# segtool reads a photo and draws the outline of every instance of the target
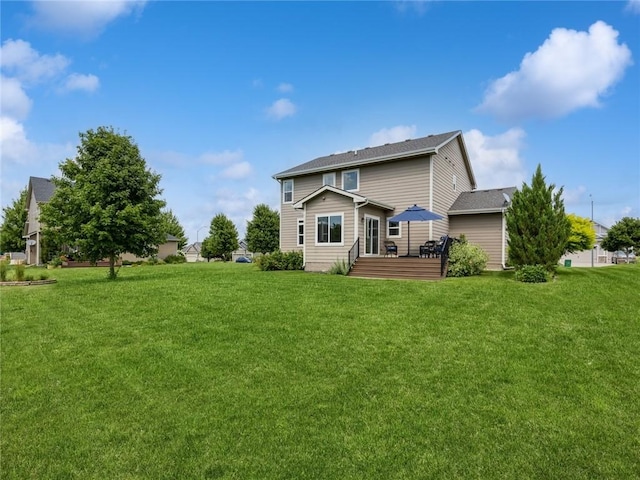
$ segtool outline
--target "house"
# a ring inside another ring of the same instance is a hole
[[[41,205],[49,201],[53,195],[55,188],[54,183],[49,179],[31,176],[28,183],[26,208],[27,210],[27,220],[24,227],[23,236],[26,240],[26,264],[37,265],[42,264],[42,225],[39,220]],[[158,258],[164,259],[169,255],[175,255],[178,251],[177,247],[179,239],[171,235],[167,235],[167,241],[159,246]],[[121,256],[125,260],[141,260],[131,254],[128,253]]]
[[[608,265],[612,263],[613,252],[608,252],[601,247],[601,243],[608,233],[609,228],[597,222],[593,222],[593,226],[595,231],[595,244],[593,250],[586,250],[564,255],[560,260],[560,264],[564,265],[566,260],[570,260],[572,266],[584,267],[593,265],[596,266]]]
[[[197,262],[202,260],[200,254],[202,242],[195,242],[189,245],[188,245],[182,249],[184,255],[187,262],[191,263],[192,262]]]
[[[239,248],[232,252],[232,259],[234,262],[237,258],[241,257],[244,257],[253,258],[253,253],[249,251],[248,246],[245,240],[241,240],[240,242],[239,240]]]
[[[476,183],[461,130],[320,157],[272,176],[280,183],[281,201],[280,249],[284,251],[299,250],[303,252],[305,269],[311,271],[326,271],[338,260],[347,260],[350,250],[357,250],[360,256],[384,256],[384,240],[392,240],[409,255],[418,256],[420,244],[451,233],[452,220],[457,234],[471,232],[484,222],[475,220],[476,216],[489,215],[497,218],[502,215],[503,204],[497,205],[493,200],[498,197],[505,202],[501,193],[487,194],[493,201],[490,205],[482,195],[471,198],[472,208],[450,211],[462,193],[475,191]],[[411,242],[406,224],[388,220],[415,203],[442,216],[442,220],[410,223]],[[503,251],[491,255],[491,264],[498,268],[503,262]],[[496,229],[492,237],[504,235],[499,221],[493,219],[488,223]],[[482,236],[474,233],[472,237],[482,240]],[[483,202],[474,203],[475,198]]]
[[[41,264],[41,235],[42,229],[39,221],[40,211],[40,206],[44,203],[48,202],[54,193],[55,186],[51,180],[44,178],[31,176],[29,179],[26,202],[27,216],[27,220],[24,227],[23,236],[26,240],[26,264]]]
[[[178,247],[179,239],[171,234],[167,234],[165,243],[158,245],[158,251],[155,257],[162,260],[171,255],[178,255]],[[139,257],[131,253],[125,253],[120,256],[121,260],[129,261],[134,262],[147,260],[147,258]]]

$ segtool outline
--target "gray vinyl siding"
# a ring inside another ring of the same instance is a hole
[[[467,170],[458,138],[444,146],[439,150],[438,154],[434,156],[434,163],[433,167],[434,175],[434,181],[433,188],[434,192],[432,210],[444,216],[444,220],[434,222],[433,227],[434,240],[448,233],[450,229],[449,222],[446,214],[461,192],[473,190]],[[456,176],[456,186],[455,191],[453,185],[453,176]]]
[[[293,203],[281,204],[281,209],[280,216],[281,220],[280,227],[280,249],[283,251],[296,251],[302,249],[297,244],[297,220],[303,217],[303,211],[294,209],[293,204],[319,188],[322,182],[322,173],[308,176],[294,178]],[[305,242],[307,238],[307,227],[305,223]],[[282,202],[282,183],[279,188]]]
[[[489,256],[489,260],[487,265],[487,269],[494,270],[498,270],[502,269],[502,250],[503,246],[502,235],[502,213],[489,213],[485,214],[461,215],[451,216],[449,221],[450,235],[458,239],[463,234],[470,243],[480,246]],[[506,238],[504,244],[506,246]]]
[[[307,202],[305,210],[305,271],[327,271],[338,260],[346,259],[349,251],[354,242],[354,218],[355,206],[352,199],[330,192],[326,193]],[[343,245],[316,245],[317,232],[316,215],[335,214],[339,213],[343,215],[342,231]]]
[[[31,198],[29,203],[28,218],[27,216],[28,226],[28,230],[27,234],[33,234],[40,231],[41,227],[39,220],[40,210],[39,206],[36,200],[35,193],[32,192]]]

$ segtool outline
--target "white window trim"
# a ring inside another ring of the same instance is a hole
[[[296,240],[297,246],[304,246],[306,238],[305,231],[305,227],[304,218],[298,218],[297,221]],[[301,224],[303,228],[303,232],[302,237],[303,241],[304,242],[300,243],[300,228]]]
[[[360,179],[360,173],[359,169],[352,169],[350,170],[346,170],[342,172],[341,180],[342,182],[342,189],[350,192],[359,191]],[[353,173],[354,172],[358,173],[357,174],[357,184],[355,189],[346,189],[345,186],[345,175],[349,173]]]
[[[293,179],[289,179],[287,180],[283,180],[282,187],[282,203],[284,204],[288,204],[293,203],[294,197],[294,181]],[[286,189],[285,191],[285,185],[287,182],[291,182],[291,200],[286,202],[285,198]]]
[[[398,235],[392,235],[390,232],[390,222],[387,218],[386,225],[387,223],[387,238],[401,238],[402,236],[402,222],[397,222],[398,224]]]
[[[322,179],[323,186],[325,185],[329,185],[335,187],[336,185],[336,173],[334,172],[330,172],[328,173],[324,173]],[[328,176],[326,175],[331,175],[333,179],[332,182],[333,183],[325,183],[325,176]]]
[[[315,215],[315,227],[314,236],[315,246],[320,247],[327,247],[344,246],[345,226],[345,217],[344,212],[334,212],[330,213],[321,213]],[[340,216],[342,220],[341,223],[342,226],[341,231],[341,242],[330,242],[330,224],[329,227],[329,242],[318,242],[318,221],[319,217],[330,217],[332,216]]]

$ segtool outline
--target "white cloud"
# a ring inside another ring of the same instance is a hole
[[[29,140],[22,124],[14,119],[7,116],[0,116],[0,150],[2,158],[3,176],[11,173],[10,165],[13,164],[34,166],[35,165],[46,165],[45,170],[49,170],[52,174],[56,168],[58,163],[74,153],[74,148],[70,143],[64,144],[36,144]],[[18,174],[25,175],[22,169]]]
[[[387,143],[393,143],[406,140],[415,137],[417,129],[415,125],[407,126],[400,125],[389,128],[384,128],[372,134],[370,138],[370,146],[376,146],[383,145]]]
[[[523,141],[526,134],[521,128],[513,128],[500,135],[492,136],[484,135],[481,131],[474,129],[463,134],[479,190],[484,189],[514,186],[520,187],[525,178],[525,171],[523,161],[520,156],[520,151],[523,145]]]
[[[36,156],[36,147],[28,141],[22,124],[12,118],[5,116],[0,116],[0,150],[2,154],[2,158],[3,162],[10,162],[20,164],[26,164],[28,161]]]
[[[288,93],[293,91],[294,89],[293,85],[288,83],[282,83],[278,85],[277,90],[282,93]]]
[[[20,120],[24,120],[27,116],[32,106],[32,102],[25,92],[19,80],[14,78],[10,78],[0,75],[0,109],[4,115]]]
[[[222,178],[233,179],[242,179],[246,177],[252,173],[252,168],[249,162],[244,161],[232,165],[223,170],[220,175]]]
[[[130,15],[135,12],[141,12],[147,0],[110,0],[108,1],[75,1],[71,2],[53,1],[38,1],[32,2],[34,14],[30,21],[32,25],[45,30],[69,33],[89,37],[93,37],[100,34],[106,25],[118,18]]]
[[[626,9],[628,11],[636,14],[640,14],[640,0],[630,0],[627,2]]]
[[[234,151],[226,150],[216,153],[212,152],[208,152],[200,155],[199,160],[202,163],[214,165],[229,165],[233,163],[240,162],[243,160],[243,151],[239,149]]]
[[[292,116],[296,113],[297,109],[296,105],[292,103],[289,99],[285,98],[281,98],[273,103],[267,110],[267,116],[276,120],[280,120],[288,116]]]
[[[428,3],[432,0],[394,0],[394,4],[396,9],[401,12],[404,13],[408,11],[415,11],[418,15],[422,15],[428,10]]]
[[[587,192],[587,188],[584,186],[579,186],[572,189],[563,189],[562,197],[564,202],[567,206],[579,204],[583,198],[585,193]]]
[[[582,107],[598,107],[602,96],[607,94],[613,85],[621,79],[626,68],[632,64],[631,50],[625,45],[617,43],[618,32],[601,20],[591,25],[588,32],[571,30],[563,28],[554,29],[548,39],[533,53],[527,53],[520,64],[520,68],[491,83],[485,94],[484,100],[476,110],[494,115],[504,121],[516,121],[529,118],[550,118],[562,116]]]
[[[3,44],[0,50],[0,63],[5,73],[17,78],[22,82],[33,83],[55,77],[60,74],[66,69],[70,62],[66,57],[60,54],[50,55],[42,55],[32,48],[29,42],[20,39],[16,40],[8,39]]]
[[[100,83],[98,77],[92,74],[86,74],[71,73],[67,78],[65,82],[64,81],[63,91],[67,91],[82,90],[89,92],[93,92],[98,89]]]

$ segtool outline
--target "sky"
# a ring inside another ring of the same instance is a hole
[[[81,132],[107,125],[133,138],[151,170],[161,174],[162,197],[183,225],[190,242],[203,239],[215,214],[223,213],[236,223],[241,239],[257,203],[279,209],[279,186],[272,175],[323,155],[461,129],[480,190],[528,184],[539,163],[548,183],[563,188],[565,210],[610,226],[625,216],[640,217],[640,0],[622,1],[459,2],[455,1],[192,2],[114,1],[1,1],[0,137],[1,143],[0,198],[3,207],[11,204],[31,176],[59,176],[59,163],[74,156]]]

